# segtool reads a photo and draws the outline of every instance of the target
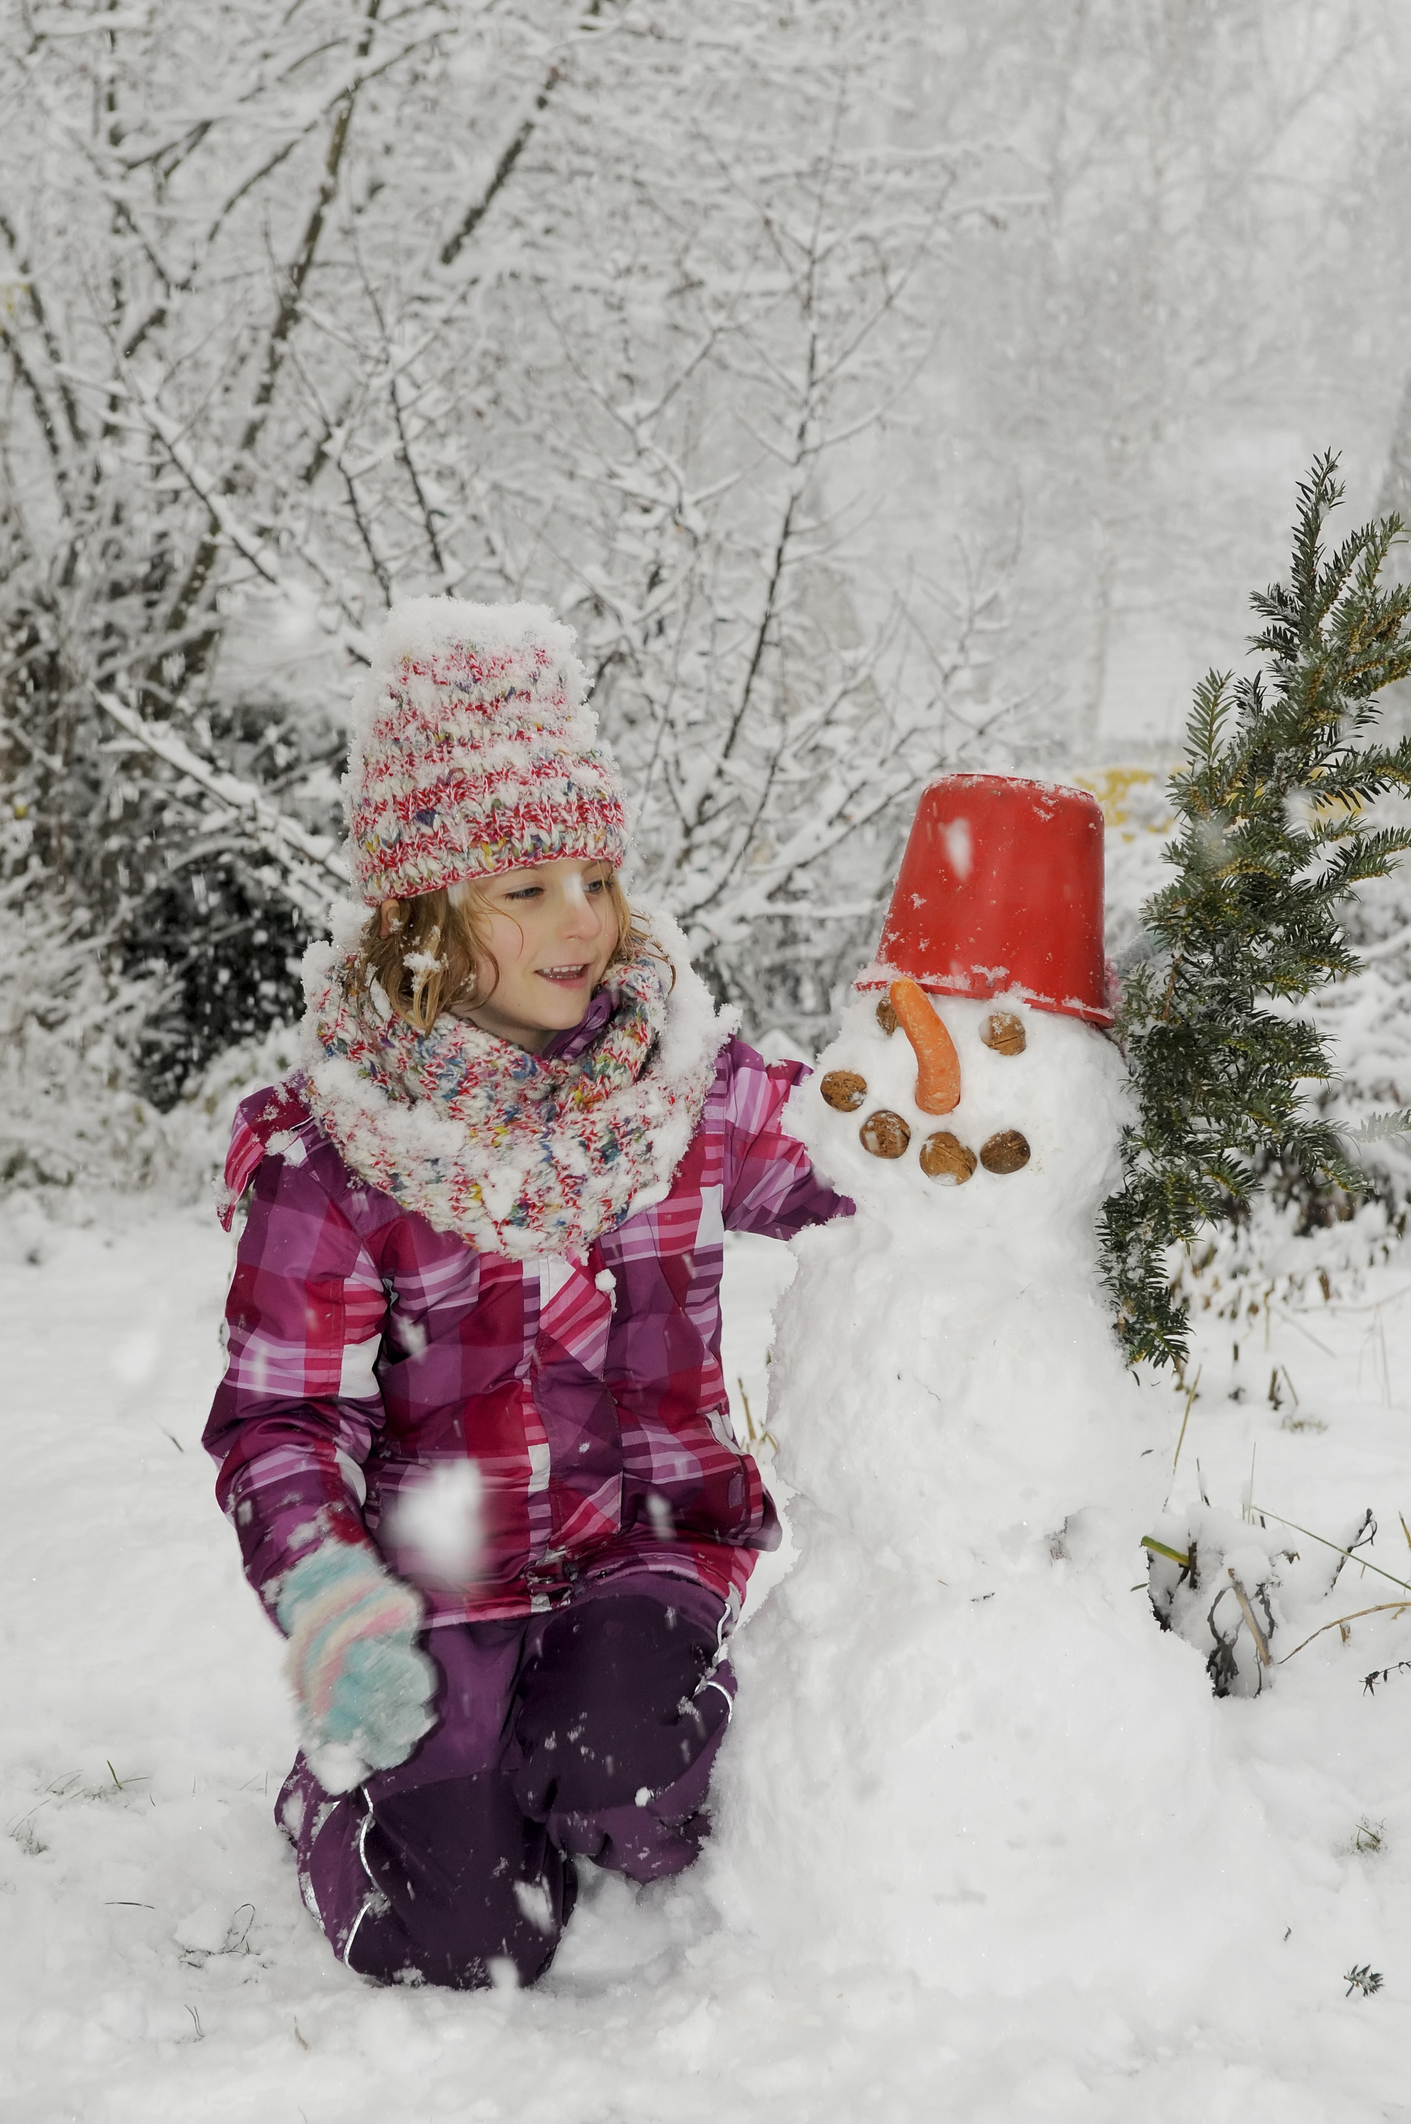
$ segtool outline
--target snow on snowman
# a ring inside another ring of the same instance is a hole
[[[1102,957],[1103,818],[1085,791],[1015,778],[963,773],[930,784],[914,822],[875,962],[859,975],[837,1037],[796,1099],[792,1122],[820,1173],[855,1200],[858,1215],[799,1235],[799,1271],[778,1316],[769,1413],[802,1557],[740,1639],[737,1732],[718,1773],[713,1889],[727,1918],[792,1956],[896,1970],[962,1994],[979,1983],[1036,1984],[1064,1971],[1079,1910],[1089,1971],[1126,1981],[1131,1868],[1203,1939],[1222,1898],[1222,1866],[1252,1825],[1213,1779],[1210,1682],[1131,1585],[1143,1535],[1159,1514],[1170,1428],[1121,1361],[1097,1270],[1096,1212],[1117,1178],[1120,1130],[1131,1109]],[[1223,1911],[1231,1943],[1244,1936],[1243,1910]]]

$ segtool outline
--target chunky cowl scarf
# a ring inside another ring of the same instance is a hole
[[[393,1013],[384,996],[350,993],[352,959],[327,946],[308,961],[302,1097],[352,1171],[440,1230],[457,1232],[482,1251],[521,1258],[547,1253],[578,1256],[631,1213],[665,1197],[698,1124],[719,1052],[734,1026],[715,1010],[674,925],[656,916],[652,930],[668,960],[646,953],[609,970],[603,984],[613,1005],[601,1032],[580,1054],[534,1055],[446,1013],[424,1034]]]

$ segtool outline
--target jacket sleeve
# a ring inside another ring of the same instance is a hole
[[[228,1361],[204,1434],[204,1445],[218,1463],[217,1498],[237,1530],[247,1576],[272,1614],[287,1569],[330,1536],[374,1550],[361,1516],[362,1466],[385,1416],[374,1370],[386,1301],[378,1271],[350,1221],[311,1171],[297,1136],[259,1165],[227,1305]]]
[[[784,1126],[784,1111],[793,1087],[810,1074],[806,1065],[789,1060],[768,1064],[752,1049],[736,1038],[727,1052],[729,1076],[724,1119],[724,1221],[726,1228],[788,1239],[804,1226],[854,1214],[854,1203],[827,1186],[815,1173],[805,1146]]]

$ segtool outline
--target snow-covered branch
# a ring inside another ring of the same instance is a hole
[[[349,868],[327,838],[311,834],[277,808],[260,786],[202,761],[172,730],[148,724],[137,712],[111,694],[99,691],[94,695],[104,714],[148,753],[165,763],[240,821],[252,842],[275,858],[301,887],[314,889],[316,905],[325,908],[334,893],[349,889]]]

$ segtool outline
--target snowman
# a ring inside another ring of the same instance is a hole
[[[1129,1096],[1103,984],[1103,817],[1086,792],[1018,778],[952,774],[923,793],[875,962],[859,976],[838,1035],[799,1096],[793,1123],[823,1175],[856,1202],[856,1216],[799,1236],[799,1270],[778,1317],[769,1414],[801,1558],[738,1639],[738,1727],[717,1781],[713,1890],[729,1925],[762,1937],[775,1961],[894,1973],[952,1993],[1037,1991],[1069,1980],[1078,1932],[1085,1981],[1135,1985],[1132,1882],[1205,1942],[1229,1840],[1250,1837],[1249,1808],[1216,1790],[1209,1685],[1198,1660],[1153,1626],[1140,1544],[1170,1462],[1166,1398],[1152,1412],[1119,1356],[1097,1274],[1096,1215],[1113,1184]],[[1232,1910],[1225,1935],[1233,1953],[1245,1926]],[[1200,1851],[1216,1870],[1198,1889]]]

